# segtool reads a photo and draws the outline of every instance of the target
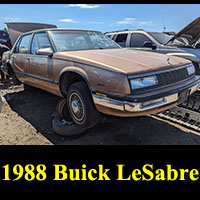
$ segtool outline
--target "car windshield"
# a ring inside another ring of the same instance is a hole
[[[172,39],[173,36],[168,35],[164,33],[154,32],[148,32],[155,40],[161,44],[165,45],[170,39]],[[182,46],[186,46],[188,45],[186,41],[182,38],[177,38],[179,39],[175,39],[169,42],[168,45]]]
[[[99,32],[91,31],[80,31],[74,30],[70,31],[66,30],[60,30],[56,31],[49,31],[49,34],[52,39],[57,51],[59,52],[66,51],[84,50],[101,49],[106,49],[121,48],[120,46],[108,37],[103,34]]]

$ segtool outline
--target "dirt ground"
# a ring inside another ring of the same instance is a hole
[[[3,98],[3,106],[2,111],[0,114],[0,145],[200,145],[200,133],[195,132],[176,124],[158,119],[154,117],[146,116],[148,117],[127,118],[123,118],[101,115],[101,121],[94,127],[78,136],[68,137],[57,136],[52,129],[51,125],[52,119],[55,113],[55,108],[58,101],[59,97],[50,94],[39,89],[29,88],[24,89],[24,85],[16,86],[8,83],[6,84],[0,84],[0,93]]]

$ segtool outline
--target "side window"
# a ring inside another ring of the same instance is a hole
[[[112,41],[113,40],[116,42],[117,33],[116,35],[115,33],[112,37]]]
[[[36,51],[39,49],[47,48],[51,48],[51,45],[47,35],[44,31],[43,33],[36,33],[33,38],[32,43],[31,50],[31,54],[36,54]]]
[[[131,45],[130,43],[131,47],[143,47],[145,42],[152,42],[146,35],[139,33],[132,33],[131,36]]]
[[[107,37],[112,38],[112,35],[106,35]]]
[[[125,47],[126,45],[126,41],[128,34],[118,34],[115,40],[115,42],[117,42],[121,47]]]
[[[22,36],[22,37],[17,44],[15,49],[15,53],[17,53],[28,54],[29,52],[29,48],[30,42],[32,35],[33,34],[29,34],[29,35]]]
[[[19,51],[19,47],[21,42],[21,38],[20,38],[17,43],[14,50],[14,53],[17,53]]]

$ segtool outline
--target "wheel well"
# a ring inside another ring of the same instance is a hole
[[[10,63],[8,62],[7,61],[6,65],[8,69],[8,72],[9,76],[13,76],[15,74]]]
[[[80,73],[72,72],[64,72],[66,73],[62,74],[59,82],[59,85],[61,93],[64,96],[62,97],[66,97],[68,89],[73,83],[82,81],[86,83],[89,89],[90,89],[89,84],[86,78],[79,74]]]

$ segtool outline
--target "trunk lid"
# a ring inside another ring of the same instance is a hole
[[[48,24],[38,23],[22,22],[6,22],[8,23],[4,23],[6,24],[8,28],[8,32],[11,40],[12,45],[14,45],[14,44],[20,35],[27,32],[35,30],[50,28],[57,28],[57,26],[56,25]]]

